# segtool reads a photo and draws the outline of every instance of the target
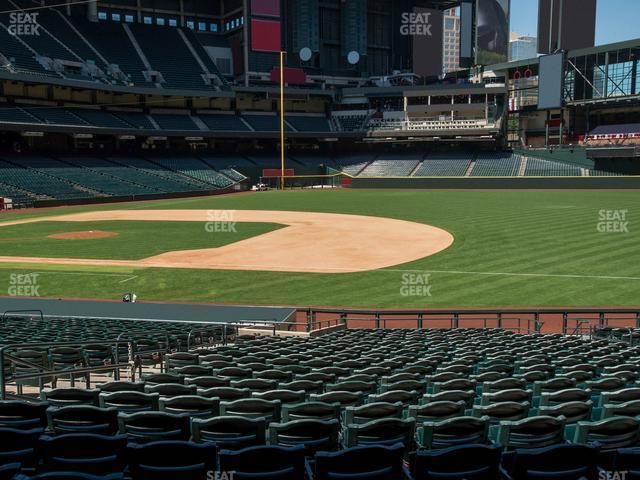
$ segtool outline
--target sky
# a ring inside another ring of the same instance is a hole
[[[640,38],[640,0],[598,0],[597,5],[596,34],[596,45],[600,45],[638,38]],[[537,36],[538,0],[511,0],[511,31],[526,35]]]

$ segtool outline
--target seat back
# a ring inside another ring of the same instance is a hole
[[[276,389],[278,385],[278,381],[274,380],[261,379],[251,378],[246,379],[236,380],[231,382],[231,386],[237,388],[249,388],[253,392],[264,392],[270,390]]]
[[[111,393],[116,392],[131,391],[144,392],[145,383],[141,382],[119,381],[112,381],[101,384],[97,384],[96,387],[102,393]]]
[[[235,451],[223,450],[219,452],[219,470],[225,472],[234,471],[234,480],[299,480],[305,477],[304,457],[306,449],[302,446],[286,447],[274,446],[257,446]]]
[[[455,402],[460,401],[464,401],[467,408],[472,408],[476,394],[475,390],[451,390],[449,391],[445,391],[435,394],[427,394],[422,397],[421,403],[426,404],[437,401],[451,401]]]
[[[219,448],[230,449],[241,449],[249,446],[264,445],[266,441],[265,432],[265,420],[262,418],[251,419],[237,416],[221,416],[208,419],[191,418],[191,432],[193,440],[197,442],[214,442]]]
[[[457,402],[447,401],[436,401],[423,405],[413,406],[409,406],[408,415],[411,417],[416,418],[417,423],[421,423],[425,421],[435,421],[464,416],[465,413],[466,403],[461,400]]]
[[[0,402],[0,428],[26,429],[29,430],[35,428],[44,428],[47,424],[47,419],[46,412],[49,404],[45,402],[36,403],[32,403],[16,400],[4,400]]]
[[[162,396],[170,396],[193,395],[197,395],[197,386],[195,385],[174,384],[170,383],[162,383],[164,384],[148,385],[145,386],[145,393],[156,393]]]
[[[111,407],[116,408],[119,412],[132,413],[146,411],[157,411],[159,407],[159,393],[150,394],[134,391],[123,391],[125,392],[103,393],[99,395],[99,403],[101,407],[106,408]]]
[[[309,397],[310,401],[329,403],[339,403],[342,408],[346,408],[348,406],[355,406],[360,405],[364,402],[365,394],[359,391],[354,392],[346,391],[332,391],[322,394],[311,394]]]
[[[406,406],[418,403],[419,393],[420,392],[414,391],[396,390],[392,390],[379,394],[373,394],[368,396],[367,403],[379,402],[383,402],[394,403],[399,402]]]
[[[625,416],[636,417],[640,416],[640,400],[634,400],[623,403],[615,404],[607,404],[603,405],[602,410],[602,419],[604,419],[616,416]]]
[[[585,402],[591,400],[591,390],[587,389],[573,388],[551,392],[545,392],[540,395],[540,406],[553,406],[569,402],[578,401]]]
[[[505,420],[518,420],[528,417],[530,402],[501,402],[499,403],[494,403],[484,406],[473,406],[473,416],[478,417],[489,417],[492,423],[498,423]]]
[[[280,389],[275,389],[262,392],[252,392],[252,397],[267,400],[279,400],[283,404],[293,404],[304,402],[306,395],[303,390],[297,391],[288,390]]]
[[[485,406],[495,403],[506,402],[527,402],[531,405],[532,397],[532,390],[516,389],[510,389],[506,390],[503,390],[492,393],[483,393],[481,400],[481,404]]]
[[[301,445],[305,447],[306,451],[306,455],[311,455],[318,451],[332,451],[339,449],[339,423],[337,419],[326,420],[305,419],[301,420],[296,420],[284,423],[273,423],[269,425],[269,445],[292,446]]]
[[[99,389],[66,388],[56,388],[54,389],[45,389],[41,391],[41,399],[48,402],[50,407],[60,407],[72,405],[89,405],[98,406],[99,402],[98,398],[100,393]]]
[[[598,478],[597,470],[598,454],[598,448],[582,445],[562,444],[539,449],[521,450],[516,450],[513,461],[512,478],[523,479],[577,479],[581,478],[592,479]]]
[[[413,418],[400,419],[394,418],[382,418],[358,425],[348,425],[346,433],[346,447],[352,447],[358,445],[393,445],[397,443],[402,443],[408,450],[413,446],[416,424]]]
[[[231,379],[223,377],[218,377],[209,375],[207,376],[189,376],[185,378],[185,385],[195,385],[199,388],[205,389],[209,388],[218,387],[226,387],[230,386]]]
[[[626,388],[614,391],[602,391],[600,398],[600,406],[607,404],[611,404],[624,403],[635,400],[640,400],[640,387],[636,387],[632,388]]]
[[[434,422],[424,422],[422,426],[418,429],[418,440],[421,446],[428,449],[436,449],[468,444],[487,444],[490,421],[489,417],[478,418],[465,416]]]
[[[562,416],[557,417],[537,416],[515,421],[504,421],[500,423],[498,434],[498,443],[507,449],[528,448],[541,448],[562,443],[564,440],[564,434],[566,419]]]
[[[412,472],[414,480],[494,480],[500,478],[500,469],[501,449],[500,445],[461,445],[437,450],[421,450],[416,454],[412,468]]]
[[[144,381],[145,385],[170,384],[184,384],[184,376],[179,374],[171,373],[157,373],[155,374],[147,374],[142,376],[142,380]]]
[[[126,434],[131,442],[142,443],[164,440],[185,440],[189,439],[190,433],[190,426],[189,417],[185,415],[176,415],[163,412],[137,412],[139,413],[127,414],[121,413],[118,419],[120,433]]]
[[[201,417],[206,418],[218,416],[220,409],[220,401],[216,398],[210,398],[194,395],[186,395],[167,398],[159,398],[159,409],[164,412],[176,414],[186,414],[192,417]]]
[[[282,421],[287,422],[294,420],[307,419],[318,419],[323,420],[334,419],[338,420],[340,417],[341,408],[339,403],[330,403],[314,401],[309,401],[296,404],[288,405],[283,405],[282,410]]]
[[[264,418],[267,423],[280,421],[281,415],[281,403],[277,400],[266,400],[255,398],[249,398],[247,399],[241,399],[229,402],[224,401],[220,403],[220,414],[223,415],[241,416],[251,418]]]
[[[92,406],[80,405],[73,405],[71,406],[56,408],[48,408],[47,413],[48,423],[49,429],[57,434],[70,433],[89,433],[105,435],[115,435],[118,431],[118,412],[116,408],[101,408]]]
[[[592,401],[582,402],[577,401],[573,402],[569,402],[547,407],[548,406],[538,408],[538,415],[557,417],[561,416],[565,417],[567,424],[575,423],[579,421],[590,420],[592,408]]]
[[[220,399],[222,401],[232,401],[245,398],[249,398],[251,395],[251,390],[247,388],[242,388],[242,389],[230,387],[211,387],[213,388],[198,389],[196,393],[200,396],[211,398],[215,397]]]
[[[26,429],[0,428],[0,464],[19,462],[25,467],[32,466],[37,462],[36,453],[37,440],[44,430],[42,428]]]
[[[145,444],[129,444],[127,448],[127,455],[129,459],[129,468],[133,478],[143,480],[170,480],[182,478],[207,478],[209,472],[215,471],[216,463],[217,448],[215,444],[210,442],[202,443],[197,443],[185,441],[158,441]]]
[[[349,406],[344,409],[344,425],[361,424],[366,423],[373,420],[381,418],[403,418],[403,405],[399,402],[394,403],[384,402],[375,402],[356,407]]]
[[[610,450],[637,446],[640,439],[640,421],[634,418],[626,417],[614,417],[594,422],[578,422],[575,433],[574,442],[582,444],[593,444],[597,442],[602,450]]]
[[[373,445],[352,447],[338,452],[320,452],[315,455],[314,468],[314,480],[332,480],[342,478],[353,480],[395,480],[403,478],[403,460],[404,446],[401,442],[391,446]]]
[[[127,444],[127,435],[102,435],[82,433],[72,433],[55,436],[41,436],[38,442],[41,459],[40,471],[44,472],[51,471],[79,471],[102,475],[123,471],[126,465],[125,448]]]

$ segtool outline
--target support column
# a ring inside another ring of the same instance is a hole
[[[243,0],[243,14],[245,18],[243,28],[243,44],[244,42],[243,52],[244,70],[245,68],[244,77],[244,81],[245,87],[249,87],[249,50],[250,52],[249,43],[249,30],[251,23],[251,19],[249,13],[249,4],[248,0]]]
[[[98,20],[98,11],[97,2],[89,2],[87,5],[87,19],[92,22],[97,22]]]

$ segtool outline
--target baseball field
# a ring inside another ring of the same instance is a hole
[[[640,195],[632,191],[596,191],[538,190],[522,191],[386,190],[300,190],[132,203],[19,211],[0,215],[0,295],[37,295],[49,297],[119,299],[124,292],[135,292],[140,300],[360,307],[371,308],[601,306],[640,306]]]

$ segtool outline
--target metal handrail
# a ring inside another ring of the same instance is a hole
[[[69,346],[76,347],[81,347],[89,343],[84,341],[82,342],[57,342],[17,343],[7,344],[0,346],[0,400],[6,400],[6,386],[7,380],[15,381],[33,379],[51,376],[55,377],[61,375],[70,375],[84,373],[99,372],[107,370],[117,371],[122,367],[126,367],[130,364],[121,364],[117,362],[118,358],[114,359],[114,364],[59,370],[51,369],[44,365],[39,365],[24,359],[9,355],[5,352],[13,348],[19,348],[23,349],[43,347],[49,348],[53,348]],[[27,374],[14,376],[7,378],[5,370],[5,360],[7,360],[40,370],[38,373]],[[117,340],[104,340],[103,343],[117,344]]]

